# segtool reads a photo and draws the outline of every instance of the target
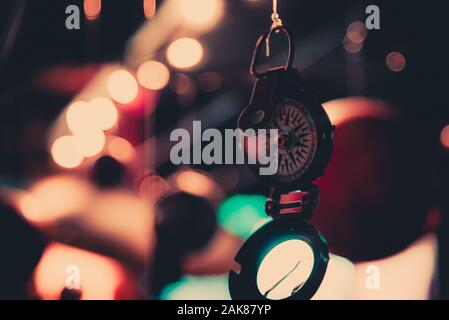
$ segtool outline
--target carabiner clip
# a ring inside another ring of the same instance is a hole
[[[263,34],[258,38],[255,49],[253,55],[250,68],[250,73],[256,77],[256,78],[260,78],[264,76],[268,73],[279,70],[284,70],[284,71],[288,70],[291,66],[293,62],[294,56],[294,47],[293,43],[292,36],[288,30],[285,26],[277,26],[275,27],[271,27]],[[288,42],[288,46],[289,50],[286,64],[283,66],[274,67],[270,68],[266,71],[261,73],[256,70],[256,66],[257,60],[263,48],[263,45],[269,45],[270,38],[273,32],[279,33],[277,32],[282,31],[286,35]]]

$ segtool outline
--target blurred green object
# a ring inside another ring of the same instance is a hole
[[[220,275],[218,276],[206,276],[202,277],[192,276],[185,276],[180,280],[165,287],[162,291],[160,297],[161,300],[231,300],[228,289],[228,279],[227,275]]]
[[[223,229],[243,239],[247,239],[260,227],[272,220],[265,212],[265,208],[266,196],[260,195],[241,195],[232,196],[224,201],[220,206],[218,210],[218,223]]]

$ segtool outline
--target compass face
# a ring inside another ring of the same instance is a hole
[[[289,183],[294,181],[301,177],[310,166],[316,154],[317,142],[317,130],[316,125],[308,109],[298,101],[288,99],[278,104],[276,114],[271,126],[272,129],[278,129],[278,148],[279,152],[278,163],[278,171],[275,178],[282,183]]]

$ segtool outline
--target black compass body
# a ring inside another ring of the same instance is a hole
[[[264,181],[271,186],[287,191],[297,190],[323,175],[324,170],[328,163],[332,152],[332,137],[334,128],[320,103],[310,94],[302,86],[297,70],[291,68],[287,70],[277,70],[270,72],[257,79],[250,103],[241,114],[238,121],[238,127],[244,132],[245,142],[245,152],[248,153],[248,138],[247,129],[267,129],[266,148],[270,149],[269,129],[277,129],[278,158],[274,159],[277,163],[277,172],[272,175],[259,175],[259,169],[261,165],[257,163],[250,166],[253,171]]]

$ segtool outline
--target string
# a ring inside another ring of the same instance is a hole
[[[278,5],[278,1],[277,0],[273,0],[271,19],[272,20],[272,24],[270,28],[270,34],[269,34],[266,39],[266,58],[270,57],[270,40],[271,32],[272,32],[278,28],[283,26],[282,19],[281,21],[280,16],[277,10]]]

